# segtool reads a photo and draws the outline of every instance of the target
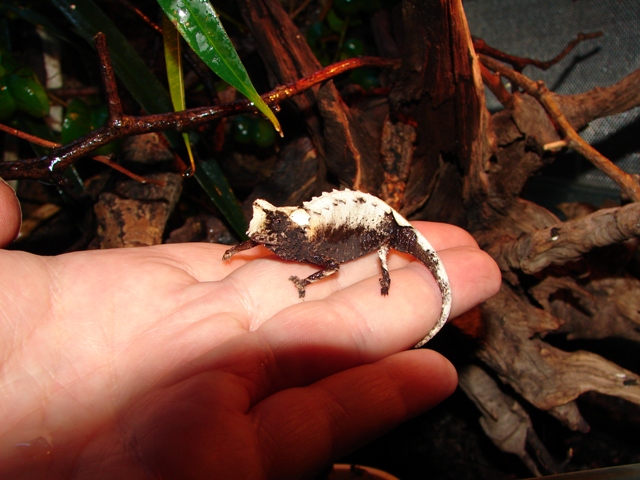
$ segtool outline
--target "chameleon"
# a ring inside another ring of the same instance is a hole
[[[308,285],[338,272],[341,264],[377,250],[382,270],[380,281],[381,295],[388,296],[391,280],[388,269],[387,257],[390,249],[410,254],[423,263],[431,272],[438,284],[442,298],[441,314],[435,325],[414,348],[419,348],[431,339],[446,324],[451,308],[451,287],[446,271],[437,253],[425,237],[395,210],[382,200],[370,194],[346,189],[326,192],[303,203],[301,207],[293,206],[276,207],[261,198],[253,202],[253,214],[247,233],[249,239],[227,250],[223,256],[223,260],[228,260],[235,254],[262,244],[282,259],[315,264],[323,268],[303,279],[293,275],[289,279],[297,288],[300,299],[304,297]]]

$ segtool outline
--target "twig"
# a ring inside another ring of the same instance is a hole
[[[112,127],[118,127],[122,119],[123,113],[121,102],[118,93],[115,74],[113,70],[110,53],[107,46],[105,34],[99,33],[94,39],[101,66],[101,75],[106,97],[109,116],[108,114],[107,124]]]
[[[55,150],[45,157],[28,159],[11,162],[0,162],[0,177],[7,179],[37,179],[53,181],[59,181],[63,170],[76,160],[103,145],[128,136],[157,131],[175,130],[179,131],[188,130],[218,118],[256,110],[255,106],[245,99],[219,106],[193,108],[177,112],[172,112],[142,116],[134,116],[121,113],[121,108],[108,55],[101,55],[103,79],[109,104],[110,118],[106,124],[87,135]],[[314,86],[352,69],[365,66],[373,66],[383,68],[399,68],[400,60],[375,57],[360,57],[344,60],[328,66],[303,79],[287,85],[280,86],[261,96],[266,104],[277,109],[280,103]],[[103,35],[98,33],[96,40],[97,46],[101,45],[99,38]]]
[[[483,54],[500,60],[506,63],[511,64],[516,71],[520,72],[528,65],[532,65],[543,70],[546,70],[560,61],[565,57],[581,42],[592,39],[601,37],[603,33],[599,31],[591,33],[578,33],[577,37],[570,42],[557,56],[547,61],[542,61],[524,57],[519,57],[507,54],[486,44],[485,40],[478,38],[473,38],[473,44],[475,51],[479,54]]]
[[[294,20],[296,16],[297,16],[303,11],[307,8],[311,1],[312,0],[304,0],[298,8],[290,14],[291,21],[292,20]]]
[[[480,71],[484,83],[487,87],[496,97],[501,104],[507,105],[511,98],[511,94],[505,87],[501,80],[501,76],[499,74],[493,73],[483,64],[480,61]]]
[[[640,184],[635,180],[634,176],[624,171],[582,139],[569,122],[554,99],[552,94],[542,81],[535,82],[501,63],[484,55],[480,55],[480,61],[492,70],[507,78],[530,95],[538,100],[545,109],[566,142],[568,147],[578,152],[617,183],[626,195],[636,202],[640,201]]]
[[[152,29],[161,35],[162,33],[162,29],[159,25],[154,22],[136,6],[132,4],[127,0],[119,0],[119,2],[136,14],[138,17]]]
[[[22,139],[34,144],[47,148],[56,148],[61,146],[60,144],[46,140],[41,138],[11,127],[7,126],[3,124],[0,124],[0,131],[3,131],[11,135]]]
[[[640,203],[636,202],[620,207],[600,210],[581,218],[560,223],[519,237],[511,243],[496,244],[495,252],[490,252],[503,270],[516,269],[528,274],[534,274],[553,264],[561,265],[579,259],[584,253],[596,248],[616,244],[640,235]]]
[[[141,183],[151,183],[164,186],[164,182],[158,180],[146,178],[136,174],[114,162],[109,158],[103,155],[99,155],[91,157],[93,160],[105,164],[131,178]],[[0,124],[0,130],[27,141],[34,144],[47,148],[58,148],[62,146],[61,144],[43,139],[11,127]]]
[[[567,147],[568,143],[564,140],[557,140],[559,141],[552,142],[546,143],[548,144],[543,145],[543,150],[546,151],[557,151]]]

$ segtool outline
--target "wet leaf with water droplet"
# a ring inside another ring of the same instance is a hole
[[[207,0],[158,0],[158,3],[189,45],[208,66],[221,78],[234,87],[249,99],[273,124],[277,131],[282,132],[279,123],[273,112],[264,102],[255,89],[237,53],[215,11]]]

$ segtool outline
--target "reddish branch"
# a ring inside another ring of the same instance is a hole
[[[114,162],[109,157],[102,155],[97,155],[92,157],[93,160],[104,164],[141,183],[152,183],[162,185],[163,182],[152,179],[145,178],[134,173]],[[7,126],[0,124],[0,130],[40,146],[47,148],[58,148],[62,146],[61,144],[49,141]]]
[[[63,171],[75,161],[101,146],[128,136],[157,131],[172,130],[182,131],[192,129],[207,122],[227,116],[257,110],[247,99],[219,106],[194,108],[176,112],[138,116],[123,114],[116,86],[115,79],[104,35],[100,33],[95,38],[96,46],[100,59],[103,80],[109,111],[109,117],[106,123],[86,136],[54,150],[48,156],[9,162],[0,162],[0,177],[7,179],[36,179],[52,181],[59,180]],[[349,70],[364,66],[371,66],[383,68],[397,68],[400,60],[372,57],[361,57],[341,61],[324,68],[301,80],[277,88],[261,96],[266,104],[275,109],[280,103],[310,88]]]
[[[158,34],[162,35],[162,29],[159,25],[154,22],[137,7],[127,0],[119,0],[124,6],[132,11],[146,24]]]

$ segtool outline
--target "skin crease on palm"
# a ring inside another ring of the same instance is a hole
[[[262,247],[239,254],[227,263],[220,259],[227,246],[200,243],[80,252],[45,258],[18,251],[0,250],[0,478],[311,478],[334,460],[444,400],[456,388],[456,370],[444,357],[428,349],[408,350],[434,325],[440,310],[441,294],[426,266],[394,251],[389,257],[392,287],[387,298],[380,295],[378,258],[375,253],[342,265],[340,272],[309,287],[305,301],[287,279],[292,274],[306,276],[317,267],[282,261]],[[465,231],[449,225],[415,222],[436,249],[450,277],[453,295],[452,318],[495,294],[501,282],[498,268]],[[6,246],[17,235],[20,219],[19,204],[10,188],[0,181],[0,245]]]

